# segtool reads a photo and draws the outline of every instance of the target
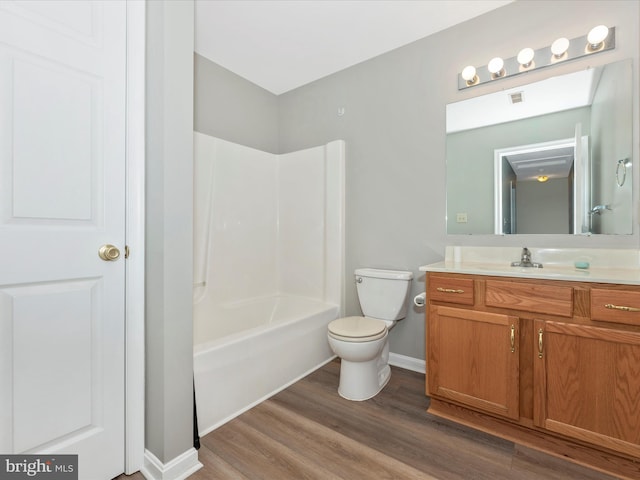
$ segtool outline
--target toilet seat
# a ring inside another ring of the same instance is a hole
[[[384,321],[367,317],[359,316],[348,317],[340,318],[329,323],[328,330],[330,336],[338,340],[349,342],[370,342],[384,337],[387,333],[387,327]]]

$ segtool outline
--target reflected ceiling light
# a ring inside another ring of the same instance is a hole
[[[478,81],[478,78],[476,74],[476,69],[475,67],[470,65],[471,66],[466,66],[462,71],[461,75],[468,85],[470,86],[474,84]]]
[[[488,70],[494,78],[502,77],[505,73],[504,68],[504,63],[503,59],[499,57],[494,57],[488,64]]]
[[[570,41],[564,37],[562,37],[555,40],[551,46],[551,51],[555,58],[559,59],[565,55],[570,45]]]
[[[549,178],[548,176],[544,175],[539,175],[537,178],[538,181],[542,183],[547,181]]]
[[[517,56],[517,60],[520,65],[525,68],[529,68],[531,65],[536,52],[531,48],[524,48],[519,52]]]
[[[604,46],[604,42],[609,34],[609,28],[604,25],[598,25],[590,30],[587,36],[588,48],[591,51],[595,51],[599,49]]]

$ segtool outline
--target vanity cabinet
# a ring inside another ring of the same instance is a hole
[[[534,362],[534,424],[543,429],[640,458],[640,333],[613,329],[571,324],[551,321],[535,321],[535,328],[538,341],[536,358]]]
[[[640,287],[557,280],[518,278],[436,272],[427,272],[426,344],[427,356],[426,394],[431,397],[430,412],[535,448],[568,458],[623,478],[640,478]]]
[[[491,313],[435,305],[430,307],[429,324],[430,345],[429,378],[429,390],[435,395],[489,412],[515,419],[519,418],[519,357],[516,351],[515,344],[519,328],[519,319],[515,316]]]

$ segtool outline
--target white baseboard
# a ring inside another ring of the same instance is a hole
[[[144,465],[141,472],[147,480],[184,480],[203,466],[198,459],[198,451],[194,448],[193,447],[164,465],[153,453],[145,449],[145,458]]]
[[[402,368],[420,373],[426,373],[426,361],[390,352],[389,355],[389,363],[390,365]]]

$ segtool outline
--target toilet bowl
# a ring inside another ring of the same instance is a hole
[[[407,301],[412,273],[404,271],[369,269],[359,269],[355,271],[358,296],[364,315],[340,318],[331,322],[328,327],[328,342],[334,353],[341,358],[341,366],[338,393],[345,399],[359,401],[370,399],[379,393],[389,381],[391,372],[388,362],[389,353],[388,340],[389,330],[395,325],[396,321],[406,316]]]
[[[381,391],[387,383],[390,377],[390,369],[387,364],[388,360],[388,355],[383,359],[383,351],[388,344],[388,330],[386,324],[381,320],[364,317],[345,317],[333,321],[329,324],[328,338],[329,344],[334,353],[341,358],[340,378],[338,391],[341,396],[349,400],[363,401],[371,398]]]

